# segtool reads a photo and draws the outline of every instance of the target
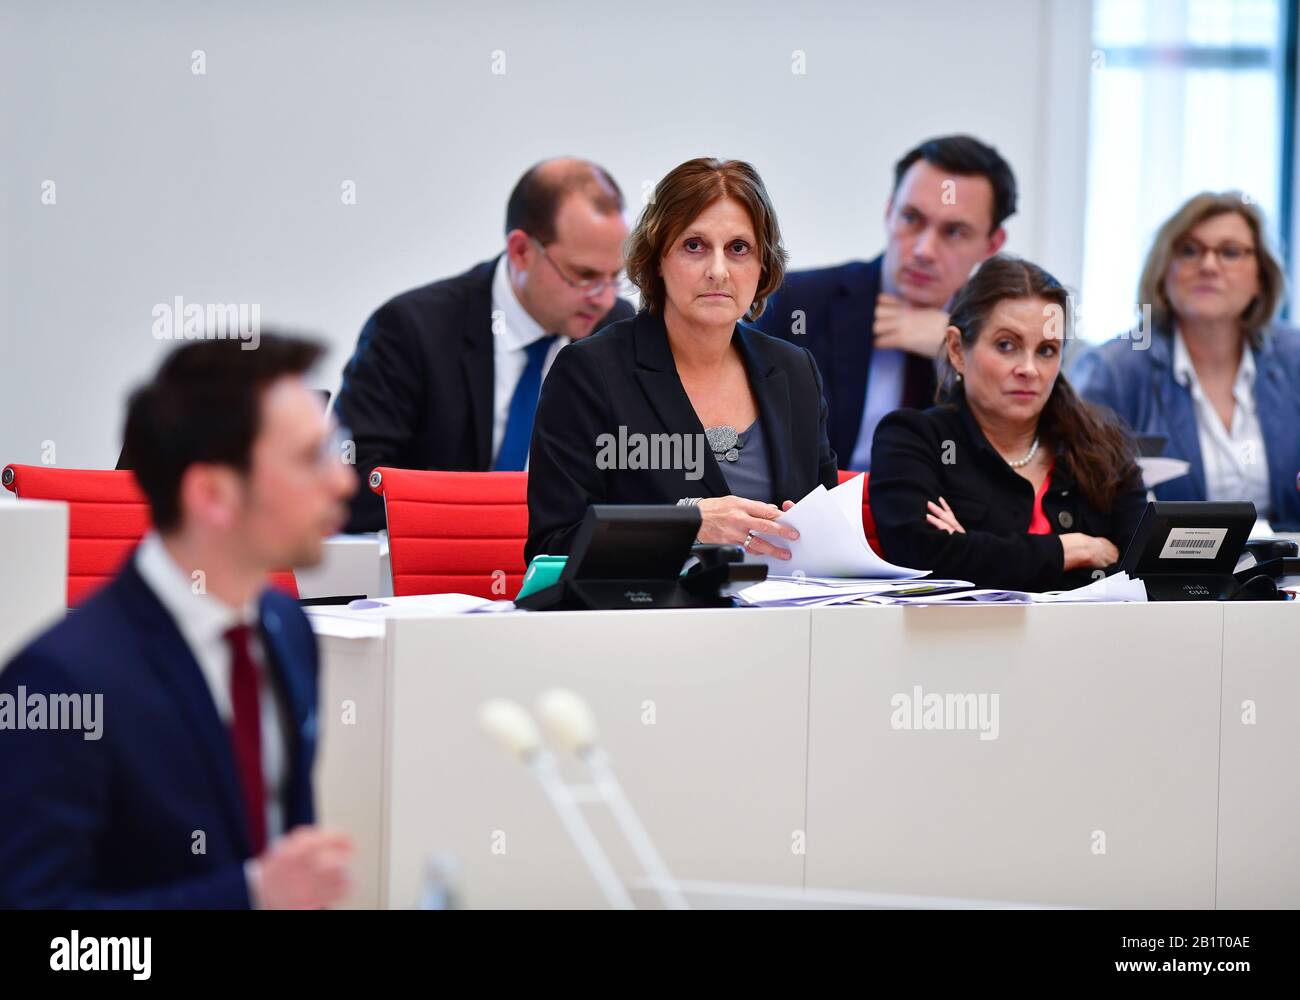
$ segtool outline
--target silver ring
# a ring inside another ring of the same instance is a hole
[[[754,539],[755,534],[752,530],[747,533],[747,536],[741,546],[747,550]]]

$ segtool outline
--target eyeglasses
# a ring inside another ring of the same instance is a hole
[[[1226,243],[1216,247],[1208,247],[1193,239],[1185,239],[1177,243],[1174,248],[1174,259],[1180,264],[1186,265],[1199,264],[1207,252],[1215,256],[1220,265],[1227,267],[1242,263],[1254,254],[1254,248],[1235,243]]]
[[[530,239],[562,280],[571,288],[586,297],[596,297],[612,286],[617,293],[622,290],[625,278],[621,272],[612,278],[600,279],[588,279],[576,280],[569,278],[549,254],[543,244],[535,237],[530,236]]]

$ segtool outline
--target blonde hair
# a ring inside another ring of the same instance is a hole
[[[1241,328],[1253,346],[1257,346],[1263,328],[1274,318],[1286,294],[1284,271],[1268,243],[1263,215],[1255,204],[1237,191],[1198,193],[1184,203],[1157,231],[1143,268],[1138,288],[1139,305],[1151,304],[1153,325],[1156,329],[1169,331],[1175,312],[1165,290],[1165,282],[1176,246],[1194,228],[1208,219],[1228,213],[1239,215],[1252,230],[1254,255],[1257,262],[1259,291],[1240,317]]]

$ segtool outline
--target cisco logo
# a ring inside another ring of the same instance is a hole
[[[1210,590],[1203,584],[1184,584],[1183,589],[1190,597],[1210,597]]]
[[[653,599],[652,595],[644,591],[626,591],[623,596],[631,603],[653,603]]]

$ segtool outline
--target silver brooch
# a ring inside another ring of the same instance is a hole
[[[737,462],[739,457],[738,442],[739,438],[737,428],[728,425],[704,429],[706,439],[717,460],[722,461]]]

